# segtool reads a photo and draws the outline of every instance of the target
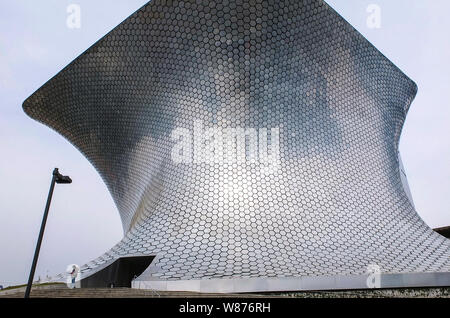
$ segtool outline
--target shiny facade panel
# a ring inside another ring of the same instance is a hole
[[[26,100],[22,106],[28,115],[56,130],[77,147],[95,167],[104,180],[119,210],[125,234],[123,240],[103,255],[82,268],[84,277],[122,256],[157,255],[150,269],[152,280],[175,281],[233,278],[266,278],[365,275],[368,265],[377,265],[383,273],[450,272],[450,241],[432,231],[419,217],[404,190],[399,168],[398,143],[405,116],[417,90],[416,85],[322,0],[240,1],[155,1],[148,3],[95,44]],[[244,160],[229,159],[226,149],[239,153],[237,143],[219,143],[229,131],[245,131]],[[213,142],[214,161],[196,148]],[[184,141],[181,153],[173,150],[180,144],[173,132],[190,133]],[[195,139],[199,132],[213,134],[209,141]],[[174,160],[174,153],[183,154],[184,161]],[[274,156],[262,161],[266,150]],[[252,149],[258,153],[251,158]]]

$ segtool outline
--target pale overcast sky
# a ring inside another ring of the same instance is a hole
[[[144,4],[148,0],[39,0],[16,0],[0,2],[0,284],[26,283],[37,238],[53,168],[58,166],[62,173],[70,175],[74,181],[72,185],[58,185],[55,190],[35,278],[63,272],[68,264],[75,263],[81,265],[100,255],[121,239],[123,234],[119,216],[111,197],[96,171],[72,145],[57,133],[27,117],[21,109],[22,102],[38,88],[90,46]],[[430,227],[450,226],[450,62],[449,21],[450,0],[326,0],[338,12],[413,80],[418,84],[419,91],[407,117],[400,145],[400,149],[417,211]],[[81,29],[71,29],[66,26],[67,6],[73,3],[81,6]],[[366,22],[369,15],[366,10],[370,4],[377,4],[381,10],[381,28],[370,29]]]

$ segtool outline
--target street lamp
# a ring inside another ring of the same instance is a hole
[[[54,168],[52,176],[53,175],[49,192],[42,222],[38,239],[36,247],[32,265],[26,290],[25,294],[25,298],[29,298],[34,277],[36,267],[38,258],[43,236],[48,214],[51,201],[55,184],[55,183],[62,184],[70,184],[72,181],[69,176],[64,176],[59,173],[58,168]]]

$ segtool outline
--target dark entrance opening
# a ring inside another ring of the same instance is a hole
[[[131,287],[131,281],[143,273],[145,269],[149,266],[154,258],[154,256],[145,256],[141,257],[127,257],[119,259],[105,268],[94,274],[81,280],[81,288],[94,288],[117,287]]]

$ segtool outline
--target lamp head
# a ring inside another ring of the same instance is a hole
[[[59,172],[58,168],[55,168],[53,172],[53,175],[55,178],[56,183],[61,184],[68,184],[72,183],[72,179],[68,176],[61,175]]]

